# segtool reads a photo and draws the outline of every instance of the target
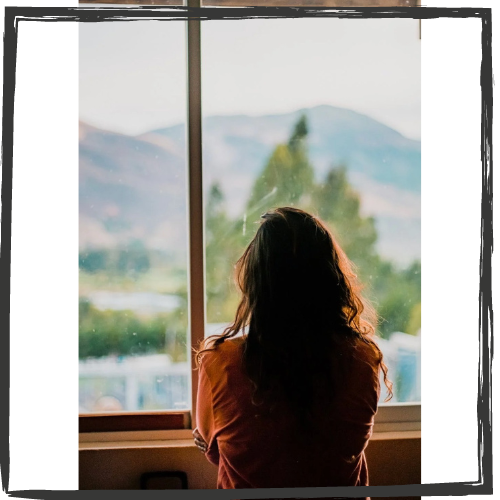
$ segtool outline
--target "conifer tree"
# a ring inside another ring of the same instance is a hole
[[[213,323],[227,322],[231,321],[238,298],[233,282],[233,275],[234,265],[239,256],[242,245],[239,240],[235,222],[227,216],[225,208],[225,199],[220,185],[217,181],[210,187],[205,213],[205,227],[206,257],[205,261],[206,277],[207,309],[207,322]]]
[[[341,246],[350,258],[357,264],[364,275],[369,267],[373,265],[376,257],[376,247],[377,235],[374,218],[370,217],[363,217],[360,212],[361,205],[359,195],[351,186],[347,178],[347,170],[345,166],[340,166],[329,170],[324,182],[315,187],[312,198],[312,205],[321,219],[327,222]]]
[[[295,125],[288,141],[277,145],[254,184],[243,215],[234,219],[228,217],[225,210],[224,197],[220,185],[216,183],[212,187],[209,194],[206,211],[206,257],[207,319],[209,323],[229,322],[233,320],[239,296],[233,281],[234,265],[256,232],[261,214],[270,209],[281,206],[295,206],[315,214],[325,221],[344,250],[356,266],[356,272],[367,288],[364,292],[374,303],[381,316],[379,332],[383,337],[389,337],[392,332],[408,330],[408,325],[418,323],[420,296],[420,265],[416,263],[405,271],[399,270],[390,262],[379,256],[376,248],[377,234],[374,218],[362,216],[360,196],[349,183],[346,166],[331,167],[323,182],[315,184],[313,168],[308,157],[307,140],[309,131],[306,117],[302,116]],[[417,328],[411,327],[411,334]]]
[[[262,172],[257,179],[253,187],[246,209],[247,220],[252,220],[256,218],[263,212],[273,207],[284,206],[299,206],[305,203],[313,185],[314,179],[314,171],[308,157],[307,142],[308,128],[306,115],[302,115],[296,124],[287,143],[283,143],[276,146]]]

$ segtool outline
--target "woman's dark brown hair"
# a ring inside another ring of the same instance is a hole
[[[248,332],[244,340],[243,359],[244,367],[254,386],[254,402],[273,402],[273,398],[284,398],[301,421],[305,421],[313,405],[319,387],[334,387],[331,377],[332,350],[343,340],[360,340],[370,345],[377,356],[390,396],[392,391],[381,351],[373,340],[377,318],[375,311],[361,296],[361,287],[353,270],[353,266],[328,229],[319,219],[299,209],[284,207],[263,214],[261,224],[255,236],[236,265],[236,281],[242,293],[234,322],[221,334],[207,338],[195,357],[200,364],[203,354],[247,328]]]

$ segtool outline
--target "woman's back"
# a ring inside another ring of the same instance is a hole
[[[385,382],[387,372],[381,353],[373,339],[377,315],[361,295],[361,287],[352,265],[325,225],[317,218],[299,209],[284,207],[265,213],[255,236],[236,265],[236,281],[242,294],[233,323],[220,335],[206,341],[197,355],[200,366],[197,419],[201,439],[195,434],[195,439],[203,451],[208,444],[207,457],[219,467],[218,488],[310,487],[368,485],[368,474],[363,451],[370,437],[379,394],[379,370],[383,372]],[[247,335],[236,341],[237,334],[246,329]]]
[[[334,398],[319,394],[311,411],[312,425],[304,429],[285,400],[277,398],[271,412],[267,404],[255,405],[253,386],[244,369],[243,356],[244,338],[226,339],[212,351],[205,352],[200,367],[197,412],[198,429],[208,444],[207,458],[219,467],[218,488],[233,488],[312,487],[344,485],[367,485],[368,479],[364,450],[370,437],[379,395],[379,357],[372,346],[357,338],[340,342],[332,355],[332,378],[334,382]]]

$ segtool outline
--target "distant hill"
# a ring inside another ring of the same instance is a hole
[[[185,253],[186,243],[186,197],[185,182],[186,176],[184,155],[169,149],[168,144],[161,146],[155,145],[141,139],[97,129],[80,122],[79,155],[79,177],[80,247],[114,247],[132,240],[142,240],[148,245],[158,248],[178,248]]]
[[[276,144],[286,140],[294,123],[303,112],[308,116],[310,158],[316,170],[316,176],[319,181],[331,165],[346,164],[350,180],[362,195],[364,213],[376,216],[380,237],[379,248],[381,252],[402,262],[420,256],[420,142],[406,138],[394,130],[364,115],[345,109],[325,105],[284,114],[253,117],[244,115],[207,117],[204,121],[203,137],[204,184],[206,189],[216,180],[221,183],[231,212],[240,216],[254,179],[260,172]],[[160,248],[177,246],[181,255],[185,250],[186,229],[185,190],[185,126],[177,125],[133,137],[97,129],[80,122],[80,217],[81,233],[80,246],[113,246],[134,238],[145,240],[146,244]]]

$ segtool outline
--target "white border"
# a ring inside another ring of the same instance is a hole
[[[11,297],[12,385],[11,385],[11,489],[75,489],[78,485],[76,424],[78,378],[75,372],[77,342],[55,322],[57,315],[48,314],[57,305],[57,309],[66,310],[65,325],[75,323],[76,308],[70,291],[76,289],[70,261],[60,263],[64,255],[71,255],[77,241],[76,225],[65,224],[65,237],[57,241],[57,254],[50,252],[55,241],[49,237],[63,224],[59,217],[71,218],[75,187],[76,137],[70,124],[77,123],[77,24],[44,24],[35,38],[22,35],[32,28],[20,28],[19,64],[33,69],[25,74],[19,73],[16,105],[16,154],[13,205],[15,213],[12,228],[12,297]],[[453,395],[455,385],[469,382],[461,370],[474,372],[474,392],[476,372],[467,365],[477,351],[477,329],[472,335],[476,344],[463,335],[465,322],[477,324],[478,309],[468,303],[453,301],[458,289],[449,282],[449,271],[431,273],[431,261],[423,261],[424,321],[429,324],[436,320],[440,326],[424,338],[423,397],[423,481],[441,480],[445,477],[464,482],[467,478],[476,479],[477,459],[469,464],[472,451],[469,426],[475,426],[470,416],[470,397],[466,403],[461,392],[445,404],[440,405],[443,397]],[[444,77],[441,70],[446,69],[440,55],[450,53],[468,36],[468,28],[437,27],[433,33],[431,25],[445,20],[423,21],[422,40],[423,131],[423,193],[434,193],[433,187],[449,185],[438,180],[443,173],[462,166],[468,154],[474,164],[480,143],[469,145],[470,135],[477,136],[477,114],[463,110],[468,108],[467,97],[472,99],[472,108],[476,99],[478,77],[459,72],[461,64],[465,69],[465,59],[456,60],[455,69],[465,80],[452,78],[444,85],[444,102],[433,94]],[[461,172],[453,186],[455,193],[445,189],[423,201],[423,255],[438,255],[442,234],[456,248],[455,269],[464,269],[464,284],[474,290],[469,293],[472,304],[477,304],[478,240],[474,241],[479,229],[475,226],[477,220],[477,179]],[[19,297],[44,291],[35,315],[31,304],[29,318]],[[55,386],[63,388],[50,393],[50,408],[40,397],[38,404],[25,405],[38,397],[36,387]],[[448,376],[441,363],[444,355],[453,365],[456,361],[460,383]],[[49,68],[38,59],[50,54],[59,62],[51,68],[52,80],[43,76]],[[53,137],[65,137],[64,150],[47,148]],[[456,101],[451,113],[444,111],[448,98],[463,96],[464,107]],[[38,426],[20,425],[26,422],[24,410],[36,415]],[[453,220],[440,218],[447,205],[455,207]],[[51,357],[42,363],[35,354],[41,348]],[[448,153],[459,150],[457,158],[438,151],[449,141]],[[428,314],[435,302],[441,304],[441,314]],[[441,407],[440,414],[426,415],[427,408]],[[44,99],[30,104],[35,89]],[[465,475],[454,476],[465,459]],[[445,125],[434,113],[442,108],[442,116],[448,118]],[[63,275],[48,272],[55,267],[66,269]],[[45,172],[57,168],[57,181]],[[467,2],[464,6],[483,6],[484,2]],[[429,175],[436,176],[433,184],[426,185]],[[449,264],[449,254],[442,254],[442,262]],[[34,229],[40,232],[40,224],[44,235],[33,236]],[[57,203],[47,203],[57,192]],[[464,121],[470,124],[470,132],[465,132]],[[447,445],[436,448],[435,439]],[[440,325],[442,315],[450,321]],[[50,275],[50,289],[44,285]],[[457,323],[454,316],[460,315],[463,320]],[[430,418],[437,420],[432,430]],[[428,158],[435,162],[430,170]],[[63,184],[67,189],[53,189]]]

